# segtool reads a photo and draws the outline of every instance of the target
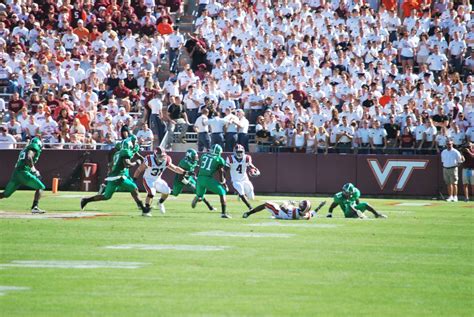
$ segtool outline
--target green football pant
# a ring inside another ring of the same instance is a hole
[[[111,181],[107,181],[107,182],[103,195],[105,197],[105,201],[111,198],[115,192],[121,191],[126,192],[132,192],[136,190],[137,188],[136,184],[135,184],[131,178],[127,177]]]
[[[196,179],[193,177],[189,177],[188,180],[189,181],[188,184],[184,184],[179,180],[176,177],[173,184],[172,195],[174,196],[178,196],[182,191],[185,186],[187,186],[192,189],[193,192],[195,192],[196,184]]]
[[[19,171],[15,170],[4,191],[4,197],[7,198],[13,194],[20,186],[25,186],[31,188],[35,190],[44,190],[45,186],[37,176],[28,171]]]
[[[196,190],[196,194],[199,198],[203,198],[207,190],[209,190],[212,192],[221,196],[225,196],[226,195],[226,191],[223,185],[218,182],[217,180],[212,177],[204,176],[198,176],[197,181]]]
[[[358,217],[357,213],[355,213],[351,207],[351,206],[356,209],[362,212],[364,212],[367,210],[368,204],[363,202],[361,202],[358,204],[344,206],[346,207],[342,209],[346,218],[356,218]]]

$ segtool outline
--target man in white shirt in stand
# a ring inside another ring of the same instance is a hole
[[[249,124],[249,120],[245,117],[245,113],[242,109],[238,109],[237,108],[236,113],[238,120],[237,124],[238,128],[237,143],[243,146],[245,150],[245,151],[249,152],[249,147],[248,145],[249,141],[248,134]]]
[[[458,188],[457,189],[458,179],[458,166],[464,161],[464,157],[462,156],[460,152],[453,147],[453,141],[449,140],[447,143],[447,148],[441,152],[441,159],[443,167],[443,178],[447,186],[449,196],[447,200],[449,202],[457,202],[458,200],[457,194]]]
[[[219,112],[216,112],[214,117],[208,120],[210,130],[211,134],[211,147],[215,144],[217,144],[224,148],[224,126],[226,122],[225,121],[221,116]]]
[[[209,125],[208,121],[208,117],[209,111],[207,108],[203,108],[201,114],[196,120],[194,124],[194,129],[195,131],[198,135],[198,151],[202,152],[205,148],[209,152],[210,146]]]
[[[6,127],[2,126],[0,126],[0,149],[14,149],[16,145],[16,141],[14,137],[10,134],[7,131]]]

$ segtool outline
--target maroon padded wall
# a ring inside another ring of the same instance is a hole
[[[261,176],[252,179],[256,192],[265,193],[314,193],[329,194],[339,191],[344,183],[353,182],[364,194],[375,195],[424,196],[438,195],[440,188],[445,189],[443,182],[439,156],[362,155],[317,154],[275,153],[252,153],[253,163],[261,170]],[[79,191],[80,185],[78,181],[70,182],[75,170],[80,173],[81,164],[84,160],[98,164],[98,172],[99,182],[105,178],[107,170],[107,152],[103,151],[65,150],[45,150],[42,155],[37,165],[46,186],[50,188],[53,177],[60,177],[60,189],[64,189],[67,184],[71,185],[70,189]],[[0,150],[0,188],[5,187],[17,158],[18,150]],[[171,171],[165,171],[163,178],[172,186],[174,175]],[[170,153],[174,163],[178,163],[185,153]]]

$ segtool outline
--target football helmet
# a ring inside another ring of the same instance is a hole
[[[43,147],[43,143],[39,137],[35,137],[31,139],[30,142],[31,145],[36,145],[40,147],[41,150]]]
[[[156,147],[154,151],[154,156],[155,160],[159,163],[163,162],[166,158],[166,153],[164,148],[160,146],[158,147]]]
[[[234,148],[234,154],[236,158],[240,160],[241,159],[244,157],[245,151],[244,147],[240,144],[236,144]]]
[[[210,150],[211,154],[217,155],[221,155],[221,154],[223,151],[222,147],[218,144],[214,144],[211,148]]]
[[[308,200],[302,200],[301,202],[300,200],[298,207],[300,215],[303,215],[310,211],[311,207],[311,202]]]
[[[198,160],[198,154],[196,150],[192,149],[188,149],[186,152],[186,158],[192,162],[194,162]]]
[[[345,197],[349,197],[354,193],[355,187],[352,183],[347,183],[343,185],[342,190],[343,193]]]

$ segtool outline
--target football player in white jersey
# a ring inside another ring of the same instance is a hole
[[[232,184],[238,195],[248,208],[250,211],[252,208],[248,200],[253,200],[255,196],[253,184],[249,181],[248,173],[253,176],[258,176],[260,173],[257,168],[253,164],[250,155],[245,154],[245,150],[243,146],[239,144],[237,144],[234,149],[234,153],[226,159],[227,166],[229,166]]]
[[[313,211],[311,211],[311,202],[307,200],[303,200],[298,203],[293,201],[288,201],[281,204],[278,204],[274,202],[268,201],[263,204],[256,207],[243,214],[243,218],[247,218],[251,215],[266,209],[268,211],[269,211],[273,218],[277,219],[288,220],[297,220],[301,219],[308,220],[315,216],[317,212],[324,206],[325,202],[323,202]]]
[[[146,207],[149,208],[156,193],[162,193],[158,203],[161,213],[166,213],[164,203],[171,192],[171,190],[167,183],[161,178],[162,173],[167,169],[169,169],[178,174],[185,174],[185,171],[172,163],[171,157],[168,156],[162,147],[157,147],[152,154],[145,156],[144,161],[134,173],[134,179],[138,178],[143,172],[143,184],[147,193],[146,202]]]

